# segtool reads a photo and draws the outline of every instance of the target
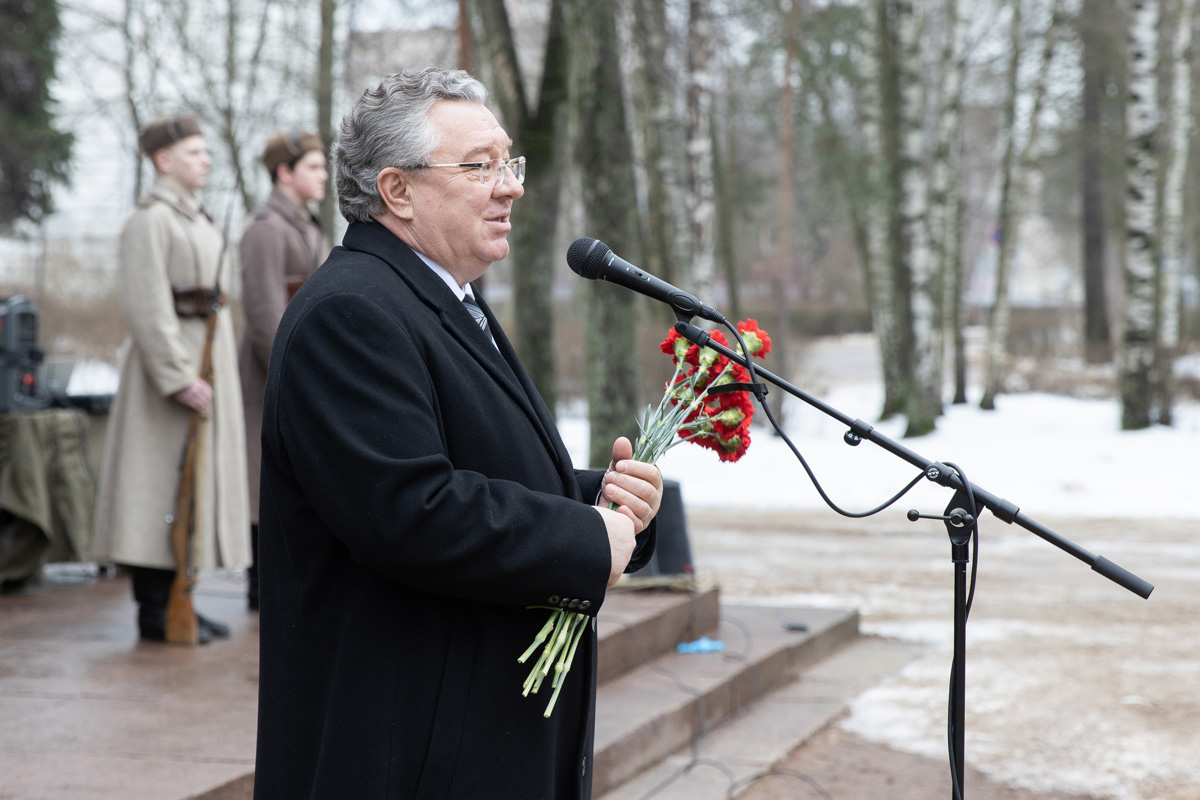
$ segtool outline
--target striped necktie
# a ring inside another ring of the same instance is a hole
[[[494,346],[498,347],[490,332],[487,319],[482,309],[475,301],[471,295],[465,294],[462,301],[465,307],[483,332],[492,342]]]

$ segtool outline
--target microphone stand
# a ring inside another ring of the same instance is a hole
[[[753,373],[847,426],[843,439],[851,447],[867,440],[922,470],[926,479],[955,490],[944,515],[930,517],[909,512],[909,519],[930,518],[944,520],[950,538],[954,570],[955,596],[953,647],[954,652],[950,696],[951,735],[953,746],[951,765],[955,800],[962,800],[964,787],[965,720],[965,633],[967,614],[966,566],[969,560],[969,543],[972,529],[977,530],[979,514],[975,504],[981,505],[1003,522],[1017,524],[1090,566],[1092,570],[1143,598],[1149,598],[1154,586],[1106,558],[1090,552],[1022,513],[1017,505],[999,497],[968,481],[958,468],[950,464],[929,460],[885,436],[860,419],[854,419],[759,366],[753,364]],[[736,363],[747,366],[748,359],[712,339],[709,333],[692,324],[677,310],[678,321],[674,326],[675,332],[698,346],[712,349]],[[764,392],[756,391],[762,404]]]

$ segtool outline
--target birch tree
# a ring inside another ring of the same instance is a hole
[[[1175,383],[1173,364],[1178,353],[1180,340],[1180,275],[1182,270],[1184,185],[1189,153],[1189,137],[1192,121],[1191,47],[1196,5],[1195,0],[1180,0],[1174,35],[1170,41],[1170,59],[1168,64],[1171,80],[1164,137],[1169,147],[1162,195],[1161,238],[1155,314],[1158,335],[1152,372],[1152,405],[1156,413],[1156,422],[1167,425],[1172,424]]]
[[[945,21],[946,29],[940,60],[940,85],[935,140],[930,173],[928,227],[928,236],[937,260],[937,280],[942,292],[939,306],[938,329],[941,340],[937,346],[939,385],[945,341],[949,341],[954,355],[955,403],[965,402],[965,362],[963,337],[961,240],[962,212],[964,203],[961,188],[961,156],[962,100],[966,69],[965,42],[969,14],[962,14],[959,0],[947,0]]]
[[[1107,31],[1112,25],[1112,17],[1116,12],[1113,0],[1083,0],[1078,24],[1082,48],[1083,81],[1081,102],[1082,112],[1080,127],[1081,202],[1081,230],[1083,251],[1084,307],[1084,356],[1088,363],[1098,364],[1111,362],[1113,354],[1109,319],[1106,271],[1106,244],[1104,168],[1107,153],[1104,125],[1104,95],[1112,70],[1108,63]]]
[[[883,419],[904,410],[898,339],[893,312],[886,215],[888,169],[881,134],[880,95],[880,68],[882,25],[876,12],[883,6],[876,2],[866,8],[852,9],[854,35],[847,44],[847,59],[856,69],[845,88],[854,100],[850,122],[838,118],[835,108],[839,99],[832,66],[819,60],[820,48],[810,34],[793,50],[802,92],[815,98],[821,121],[818,137],[819,155],[828,165],[845,201],[849,225],[862,276],[871,323],[880,349],[885,398],[880,414]],[[808,32],[816,28],[816,13],[810,3],[799,0],[805,14],[800,26]]]
[[[776,209],[777,213],[777,239],[770,286],[775,304],[774,341],[776,362],[781,370],[780,376],[786,379],[788,373],[789,343],[791,337],[788,296],[794,272],[793,229],[794,204],[793,187],[793,135],[794,127],[792,70],[798,48],[797,35],[798,3],[794,0],[785,0],[784,13],[784,58],[779,100],[779,122],[778,145],[779,159]],[[783,392],[776,392],[773,411],[780,424],[784,419]]]
[[[1154,230],[1155,180],[1158,167],[1157,134],[1158,127],[1156,54],[1160,5],[1158,0],[1134,0],[1130,17],[1129,46],[1129,94],[1126,109],[1126,154],[1127,172],[1125,249],[1124,258],[1125,306],[1119,376],[1122,405],[1122,429],[1147,428],[1151,423],[1151,375],[1157,338],[1155,328],[1156,275]]]
[[[684,240],[681,225],[683,214],[682,160],[683,144],[677,123],[676,102],[677,87],[673,71],[669,66],[669,31],[665,4],[659,0],[633,0],[632,8],[635,28],[639,34],[635,39],[637,60],[635,101],[646,175],[647,213],[645,231],[645,256],[649,271],[671,284],[682,283],[685,277],[681,262]]]
[[[901,141],[900,186],[902,201],[901,251],[894,261],[897,300],[907,294],[908,308],[899,311],[899,315],[908,317],[911,328],[904,336],[911,342],[911,370],[905,410],[908,422],[905,436],[923,435],[932,430],[941,411],[941,328],[938,312],[941,305],[938,252],[931,231],[934,221],[930,202],[938,187],[931,185],[925,169],[924,98],[921,63],[921,16],[910,2],[899,2],[895,10],[897,55],[896,62],[901,94]]]
[[[322,141],[327,159],[330,155],[335,134],[333,114],[334,94],[335,21],[338,0],[320,0],[320,18],[315,101],[316,109],[316,129]],[[334,170],[329,168],[325,196],[320,207],[320,218],[323,229],[328,237],[334,231],[337,203]]]
[[[635,181],[632,149],[625,111],[617,30],[615,0],[567,0],[570,61],[570,101],[578,132],[576,162],[581,173],[583,207],[589,229],[617,253],[636,263],[637,226]],[[620,435],[635,438],[638,378],[635,293],[603,281],[588,281],[581,300],[587,305],[585,348],[588,412],[590,432],[589,464],[600,468],[610,460],[612,442]]]
[[[714,234],[714,172],[713,141],[711,133],[714,79],[710,70],[711,52],[711,18],[708,0],[689,0],[688,45],[688,77],[685,158],[687,182],[686,199],[691,280],[695,293],[702,298],[712,298],[715,284]],[[780,178],[790,180],[790,174]]]
[[[873,25],[864,26],[864,36],[869,37],[865,47],[862,110],[863,139],[868,153],[871,195],[866,211],[866,229],[870,238],[868,245],[868,263],[871,297],[871,322],[878,339],[883,370],[883,405],[879,419],[885,420],[904,411],[908,390],[908,357],[911,353],[911,342],[906,341],[903,331],[912,329],[899,310],[907,304],[898,302],[892,269],[894,253],[899,246],[899,230],[895,223],[898,216],[893,211],[900,201],[895,179],[899,153],[895,132],[899,124],[899,102],[893,57],[894,47],[889,0],[876,0],[872,6]]]
[[[995,295],[989,321],[985,352],[984,385],[980,408],[987,410],[995,409],[995,396],[1001,391],[1006,370],[1007,344],[1011,312],[1009,285],[1012,260],[1019,241],[1020,229],[1031,194],[1027,180],[1037,161],[1042,111],[1047,91],[1047,77],[1061,29],[1062,0],[1053,0],[1048,26],[1043,34],[1040,60],[1036,70],[1027,122],[1020,126],[1017,108],[1019,93],[1019,69],[1022,46],[1022,0],[1014,0],[1007,95],[1005,106],[1004,152],[1001,168],[1001,195],[998,215],[1001,239],[997,260]]]

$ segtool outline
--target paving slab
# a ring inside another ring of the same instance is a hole
[[[71,586],[49,582],[28,592],[0,597],[0,799],[20,800],[181,800],[244,775],[253,767],[257,696],[257,618],[245,609],[244,584],[239,575],[207,575],[197,587],[195,604],[202,613],[230,624],[232,636],[195,649],[139,641],[135,624],[136,612],[127,578],[84,580]]]

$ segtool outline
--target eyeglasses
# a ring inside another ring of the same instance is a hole
[[[510,159],[493,159],[488,161],[476,162],[432,164],[423,166],[427,167],[472,169],[477,172],[480,183],[490,187],[503,184],[506,176],[506,168],[512,172],[513,176],[518,184],[524,183],[526,158],[519,157]]]

